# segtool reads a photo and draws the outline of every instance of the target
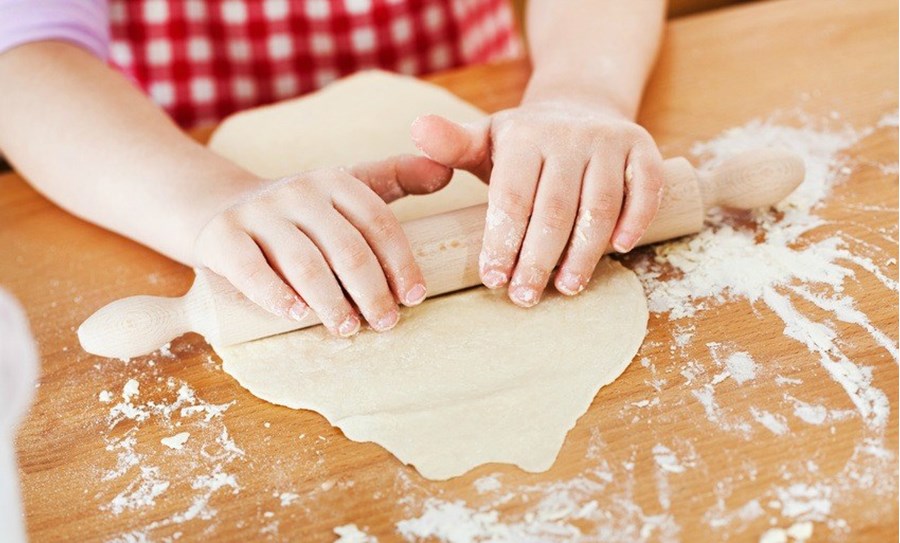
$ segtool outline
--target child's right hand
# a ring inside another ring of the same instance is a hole
[[[405,195],[429,193],[445,187],[453,171],[424,157],[400,156],[383,161],[342,168],[313,170],[271,182],[241,198],[207,223],[196,238],[194,249],[195,261],[227,279],[248,298],[276,315],[299,320],[311,309],[332,333],[345,337],[357,333],[360,327],[360,312],[374,330],[383,331],[392,328],[399,319],[398,303],[408,306],[420,304],[426,295],[424,279],[400,224],[386,204]]]

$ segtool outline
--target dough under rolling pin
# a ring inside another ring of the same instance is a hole
[[[198,270],[191,289],[182,297],[135,296],[114,301],[97,311],[80,326],[78,333],[82,347],[89,353],[107,357],[126,359],[147,354],[188,332],[199,332],[211,345],[231,345],[320,324],[314,313],[300,321],[276,317],[256,305],[234,289],[228,281],[207,270]],[[664,164],[665,186],[658,215],[638,244],[643,245],[699,232],[709,209],[717,207],[751,209],[775,204],[792,192],[804,179],[804,165],[799,157],[783,150],[759,149],[735,156],[710,173],[699,172],[684,158],[667,159]],[[429,295],[434,296],[479,285],[477,262],[485,224],[486,204],[481,204],[403,223],[403,228],[410,241],[427,283]]]

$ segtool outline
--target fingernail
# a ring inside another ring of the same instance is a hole
[[[578,275],[568,272],[564,272],[557,278],[556,285],[558,290],[562,293],[570,296],[575,295],[584,290],[585,286]]]
[[[617,237],[613,242],[613,246],[617,252],[626,253],[632,250],[637,240],[626,234],[624,234]]]
[[[396,325],[399,320],[399,311],[393,310],[388,313],[375,321],[373,324],[373,328],[378,331],[386,331],[392,328]]]
[[[355,334],[359,331],[360,327],[360,320],[354,315],[349,315],[338,327],[338,333],[343,337],[347,337],[351,336]]]
[[[495,270],[491,270],[484,273],[483,278],[483,284],[489,288],[493,289],[502,287],[507,281],[507,276],[505,273]]]
[[[405,303],[410,306],[417,305],[421,303],[425,299],[426,291],[426,287],[422,284],[416,284],[408,291],[406,295],[406,299]]]
[[[289,316],[294,320],[300,321],[306,317],[309,311],[309,307],[302,302],[298,301],[293,304],[289,310]]]
[[[511,297],[516,304],[525,307],[531,307],[537,304],[539,300],[537,291],[529,287],[518,287],[513,290]]]

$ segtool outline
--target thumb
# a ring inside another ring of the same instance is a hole
[[[446,186],[452,177],[453,170],[426,157],[411,155],[400,155],[380,161],[359,164],[350,168],[349,172],[367,185],[387,203],[391,202],[409,194],[426,194],[434,192]]]
[[[490,139],[490,116],[476,122],[462,125],[436,115],[425,115],[417,118],[411,125],[411,136],[418,149],[433,160],[451,168],[467,170],[487,182],[490,174],[491,166]]]

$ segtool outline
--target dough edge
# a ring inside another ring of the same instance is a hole
[[[556,461],[568,434],[588,411],[601,389],[617,380],[631,364],[645,338],[649,313],[642,286],[636,274],[616,261],[605,257],[598,266],[597,275],[603,275],[606,269],[610,270],[611,280],[624,283],[619,289],[633,289],[641,295],[630,297],[638,302],[634,309],[643,333],[635,334],[625,349],[627,357],[623,356],[615,369],[603,376],[592,386],[593,394],[583,400],[564,425],[560,425],[552,435],[546,432],[542,436],[544,441],[543,448],[551,453],[536,455],[531,450],[524,450],[517,454],[502,454],[498,457],[482,456],[478,459],[450,465],[433,465],[428,462],[420,462],[415,456],[384,443],[363,431],[357,431],[355,423],[363,422],[366,415],[357,415],[346,417],[336,416],[328,407],[316,406],[299,398],[288,398],[254,386],[252,378],[245,372],[246,366],[237,363],[227,354],[228,348],[214,347],[223,362],[222,369],[251,394],[267,402],[292,409],[313,411],[322,416],[334,427],[339,428],[348,439],[361,443],[371,442],[379,446],[405,464],[412,466],[425,478],[431,480],[446,480],[463,475],[477,467],[488,464],[501,464],[514,465],[528,473],[540,473],[549,470]],[[577,304],[577,297],[564,302]],[[440,297],[426,302],[440,300]],[[304,333],[300,331],[291,334]]]

